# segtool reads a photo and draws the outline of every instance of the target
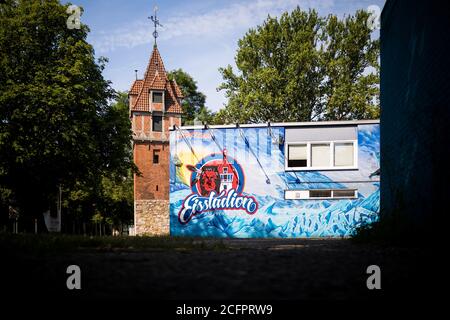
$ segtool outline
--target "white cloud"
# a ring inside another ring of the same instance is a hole
[[[303,9],[314,8],[322,15],[333,13],[341,16],[345,13],[352,13],[359,8],[366,8],[372,0],[350,0],[346,1],[318,0],[240,0],[235,2],[221,1],[212,9],[206,6],[199,5],[195,8],[171,6],[170,15],[161,19],[162,26],[158,40],[165,64],[169,69],[181,68],[191,74],[197,82],[199,90],[207,95],[207,106],[216,112],[226,101],[223,91],[217,93],[216,89],[223,79],[218,71],[218,67],[223,67],[229,64],[234,65],[234,58],[237,47],[237,40],[242,37],[247,30],[261,24],[266,19],[267,15],[280,16],[283,12],[292,10],[298,5]],[[128,89],[134,78],[133,69],[140,69],[141,75],[148,60],[142,56],[138,60],[130,62],[131,51],[136,56],[132,48],[153,43],[151,22],[146,19],[133,22],[128,22],[119,28],[101,32],[94,30],[90,35],[90,41],[94,44],[97,54],[111,56],[117,59],[112,59],[106,70],[116,89],[123,90]],[[136,50],[149,54],[148,50],[143,47]],[[373,0],[381,5],[384,0]],[[161,7],[161,13],[165,12],[168,8]]]
[[[179,38],[196,37],[200,36],[205,37],[225,36],[238,30],[245,29],[258,25],[266,18],[268,14],[275,17],[285,11],[290,10],[298,5],[302,8],[308,8],[313,7],[317,9],[329,8],[333,6],[333,0],[258,0],[235,3],[227,7],[217,9],[204,13],[195,14],[183,12],[174,12],[161,29],[159,41],[165,41]],[[98,52],[105,52],[112,51],[120,47],[131,48],[152,42],[152,32],[148,21],[138,21],[130,24],[126,27],[93,35],[93,42],[95,47]]]

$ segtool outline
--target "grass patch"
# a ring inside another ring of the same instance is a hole
[[[133,237],[127,236],[105,236],[99,237],[57,234],[41,234],[37,235],[31,234],[18,234],[0,233],[0,249],[2,252],[19,253],[34,253],[38,254],[70,252],[89,249],[94,250],[193,250],[221,250],[226,248],[222,240],[218,239],[160,236],[137,236]]]
[[[419,246],[425,243],[427,236],[425,235],[424,228],[420,228],[414,223],[410,217],[400,212],[396,212],[389,215],[382,215],[378,221],[371,223],[361,225],[355,229],[352,235],[351,240],[356,243],[368,243],[392,246],[400,246],[404,247]]]

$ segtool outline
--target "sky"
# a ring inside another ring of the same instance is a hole
[[[199,90],[206,95],[206,106],[214,111],[221,109],[227,101],[223,91],[218,92],[217,88],[223,81],[218,69],[229,64],[236,70],[234,59],[236,53],[238,40],[243,37],[248,30],[261,24],[269,16],[280,16],[283,12],[291,11],[297,6],[305,10],[312,8],[316,9],[320,15],[336,14],[340,17],[354,13],[358,9],[366,9],[373,4],[383,9],[385,0],[229,0],[103,0],[70,0],[72,4],[82,7],[84,11],[80,21],[91,29],[87,40],[94,46],[97,57],[106,56],[109,60],[104,72],[104,77],[112,82],[113,89],[123,91],[128,90],[135,78],[134,70],[138,70],[138,79],[143,77],[154,43],[152,22],[147,18],[153,14],[154,5],[158,6],[158,17],[162,26],[158,30],[157,44],[167,71],[180,68],[187,72],[196,80]],[[376,38],[380,33],[376,30],[371,35]]]

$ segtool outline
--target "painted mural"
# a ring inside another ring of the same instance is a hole
[[[379,167],[379,124],[358,125],[358,170],[300,171],[285,171],[284,144],[285,129],[281,127],[231,128],[196,130],[180,130],[172,131],[170,137],[170,235],[181,236],[229,237],[238,238],[267,237],[338,237],[349,236],[358,224],[377,221],[379,211],[379,186],[378,177],[370,177]],[[358,199],[307,200],[284,200],[285,190],[337,189],[353,188],[358,190]]]

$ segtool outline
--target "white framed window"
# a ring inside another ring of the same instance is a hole
[[[357,189],[313,189],[309,190],[285,190],[285,200],[313,200],[334,199],[353,199],[358,198],[358,193]]]
[[[315,190],[309,190],[309,198],[312,198],[317,199],[317,198],[321,199],[325,199],[332,198],[333,196],[333,191],[329,189],[322,190],[318,190],[314,189]]]
[[[287,147],[287,165],[291,167],[307,167],[308,165],[308,155],[307,144],[292,144]]]
[[[317,170],[335,170],[358,169],[357,165],[358,161],[357,156],[358,152],[357,148],[358,148],[357,140],[343,140],[341,141],[319,141],[297,142],[287,142],[285,146],[285,170],[288,171],[300,170],[298,171]]]
[[[335,142],[334,145],[334,166],[337,167],[350,167],[354,166],[354,143],[350,142]]]
[[[333,198],[356,198],[358,197],[357,190],[353,189],[335,189],[337,190],[332,190],[333,195],[332,193]]]
[[[331,163],[331,160],[330,143],[312,143],[310,144],[311,152],[311,167],[329,167]]]

